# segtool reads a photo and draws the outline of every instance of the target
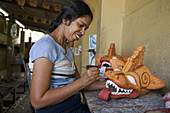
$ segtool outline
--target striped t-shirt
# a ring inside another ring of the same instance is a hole
[[[34,60],[39,59],[37,58],[45,57],[47,58],[54,64],[51,76],[51,79],[50,88],[54,88],[61,87],[74,81],[75,80],[73,77],[73,76],[75,72],[73,66],[74,68],[74,55],[72,51],[68,45],[66,45],[67,54],[65,54],[65,51],[63,47],[62,47],[57,43],[54,40],[50,35],[47,34],[44,36],[33,45],[30,51],[29,56],[29,66],[32,73],[33,69],[33,66]]]

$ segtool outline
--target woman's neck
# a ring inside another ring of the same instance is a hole
[[[58,28],[54,30],[54,31],[49,34],[56,42],[64,48],[65,52],[66,53],[67,53],[66,46],[66,42],[67,40],[64,36],[64,32],[63,34],[64,30],[61,28],[63,28],[61,24],[59,27],[58,25]]]

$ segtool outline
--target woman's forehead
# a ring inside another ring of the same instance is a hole
[[[85,15],[85,16],[77,18],[75,21],[80,22],[87,26],[89,26],[91,22],[91,17],[89,15]]]

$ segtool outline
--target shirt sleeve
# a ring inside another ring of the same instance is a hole
[[[54,44],[47,40],[42,40],[40,41],[35,43],[32,47],[29,54],[30,54],[30,57],[32,64],[36,59],[44,57],[48,58],[53,64],[54,64],[57,57],[57,52]]]

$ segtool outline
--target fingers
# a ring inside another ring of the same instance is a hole
[[[102,79],[106,79],[108,77],[106,76],[102,76],[98,75],[100,74],[100,70],[99,72],[98,68],[90,68],[88,71],[87,69],[88,75],[89,78],[97,80]]]
[[[106,79],[108,77],[106,76],[99,76],[99,78],[98,76],[96,80],[102,79]]]
[[[98,78],[96,77],[99,77],[99,73],[100,73],[98,69],[99,68],[89,68],[86,72],[85,77],[87,77],[86,80],[90,81],[88,82],[94,81]]]
[[[93,71],[100,70],[96,67],[93,67],[86,69],[89,70]]]
[[[94,67],[93,68],[89,68],[87,71],[88,73],[93,74],[99,74],[101,72],[97,69],[99,68]]]
[[[90,68],[87,70],[86,69],[86,74],[85,72],[81,78],[82,80],[83,78],[83,82],[82,83],[87,85],[90,84],[95,81],[101,79],[105,79],[108,77],[104,76],[100,76],[99,73],[100,75],[100,71],[97,69],[99,68],[94,67]]]

